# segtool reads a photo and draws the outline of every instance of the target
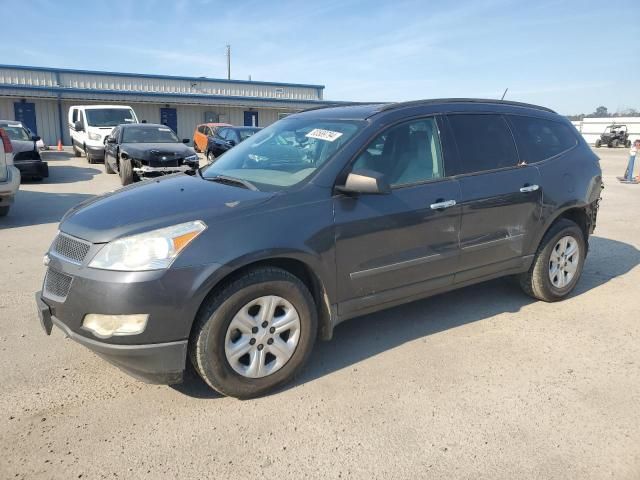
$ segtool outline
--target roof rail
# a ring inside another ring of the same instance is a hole
[[[385,102],[333,102],[323,105],[315,106],[299,111],[298,113],[306,112],[316,110],[329,108],[340,107],[362,106],[369,105],[378,105]]]
[[[427,99],[393,103],[383,106],[379,111],[383,111],[407,107],[425,105],[443,103],[484,103],[517,106],[536,109],[552,113],[556,113],[556,112],[546,107],[525,103],[512,101],[492,99],[466,98],[446,98],[442,99]]]

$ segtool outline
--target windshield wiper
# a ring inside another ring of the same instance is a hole
[[[254,191],[258,191],[258,189],[255,185],[250,182],[246,180],[228,176],[222,175],[216,175],[212,177],[202,177],[206,180],[224,184],[229,185],[240,186],[247,189]],[[203,175],[200,173],[201,177]]]

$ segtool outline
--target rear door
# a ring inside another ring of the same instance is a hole
[[[475,114],[453,114],[448,116],[448,122],[456,142],[458,157],[456,172],[461,192],[462,221],[460,231],[460,271],[456,276],[456,282],[463,281],[520,266],[532,233],[536,232],[541,219],[542,191],[540,187],[540,174],[536,167],[520,162],[514,139],[506,119],[500,114]]]
[[[418,295],[426,291],[451,284],[458,264],[458,237],[460,218],[460,190],[457,180],[448,177],[443,158],[436,121],[432,116],[390,127],[375,138],[355,160],[351,170],[367,169],[383,173],[393,188],[388,195],[364,195],[352,196],[337,194],[334,198],[337,268],[340,313],[346,315],[387,302]]]

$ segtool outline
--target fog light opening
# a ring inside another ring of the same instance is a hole
[[[141,333],[145,330],[149,314],[118,315],[88,314],[84,318],[82,324],[82,328],[88,330],[95,336],[102,339],[114,336],[136,335]]]

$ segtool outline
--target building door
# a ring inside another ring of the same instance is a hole
[[[258,112],[256,111],[244,111],[244,126],[250,126],[257,127],[258,125]]]
[[[161,119],[160,123],[171,128],[177,135],[177,113],[175,108],[160,108],[160,115]]]
[[[14,108],[15,120],[21,122],[25,126],[31,130],[35,134],[37,134],[35,104],[26,102],[14,102]]]

